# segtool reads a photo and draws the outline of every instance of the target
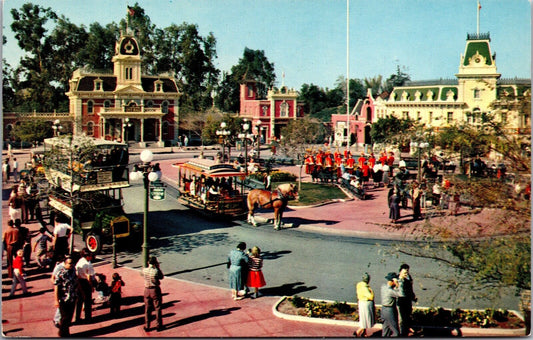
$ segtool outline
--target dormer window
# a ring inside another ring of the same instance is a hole
[[[97,91],[103,91],[103,81],[101,79],[97,79],[95,80],[94,81],[94,90]]]
[[[155,85],[154,88],[154,92],[163,92],[163,82],[161,80],[157,80],[154,84]]]

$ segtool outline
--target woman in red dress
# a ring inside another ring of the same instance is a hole
[[[256,298],[262,295],[257,291],[262,287],[266,285],[266,283],[261,269],[263,264],[263,261],[260,254],[261,250],[257,246],[253,247],[249,256],[249,260],[248,264],[249,268],[247,282],[247,286],[254,289],[254,294],[251,298]]]

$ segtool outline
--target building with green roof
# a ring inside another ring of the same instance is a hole
[[[498,121],[506,122],[509,133],[530,134],[530,113],[521,112],[519,103],[521,98],[525,96],[531,96],[531,79],[502,79],[501,74],[497,72],[496,61],[496,54],[491,50],[489,33],[467,35],[465,50],[460,59],[459,70],[454,79],[441,79],[433,81],[416,81],[408,82],[405,86],[395,87],[388,98],[383,100],[378,99],[375,103],[376,120],[391,115],[401,118],[408,118],[413,119],[437,131],[441,128],[449,126],[466,124],[475,125],[481,124],[481,118],[486,114],[493,114]]]

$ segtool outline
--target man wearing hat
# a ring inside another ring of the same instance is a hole
[[[398,337],[399,333],[397,305],[397,298],[401,296],[398,287],[398,274],[394,272],[390,272],[384,278],[388,281],[381,286],[381,295],[382,303],[381,318],[383,319],[382,334],[383,337]]]
[[[145,324],[144,331],[150,331],[151,310],[154,309],[156,316],[156,323],[158,332],[163,330],[162,315],[161,306],[162,308],[162,295],[160,287],[160,280],[165,277],[159,267],[159,263],[156,257],[152,256],[149,261],[148,267],[144,268],[141,273],[143,275],[145,288],[144,291],[145,317]]]

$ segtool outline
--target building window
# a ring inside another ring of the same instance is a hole
[[[502,123],[506,123],[507,121],[507,113],[503,112],[501,114],[501,121]]]
[[[429,112],[428,121],[428,123],[432,123],[433,119],[433,112]]]
[[[146,102],[145,103],[145,107],[149,107],[150,108],[154,106],[153,101],[149,100]]]
[[[167,112],[168,114],[168,109],[169,103],[166,101],[165,101],[161,104],[161,108],[162,112],[166,114]]]
[[[248,96],[249,98],[253,97],[254,93],[253,91],[253,87],[252,85],[248,85]]]
[[[169,123],[167,121],[163,121],[162,126],[162,132],[164,137],[168,137],[169,133]]]
[[[130,80],[133,79],[132,73],[133,69],[131,67],[127,67],[126,69],[125,67],[125,78],[126,80]]]
[[[262,109],[262,116],[267,116],[268,114],[268,106],[263,106]]]
[[[87,110],[88,114],[93,114],[94,112],[94,102],[90,100],[90,101],[87,102]]]
[[[93,122],[89,122],[87,125],[87,135],[89,136],[93,136],[94,134],[94,124]]]
[[[95,82],[95,90],[97,91],[101,91],[101,87],[102,83],[100,82]]]
[[[448,112],[447,115],[447,123],[449,123],[453,122],[454,118],[453,120],[453,112]]]
[[[482,92],[478,89],[474,89],[473,94],[474,99],[480,99],[480,92]]]
[[[417,120],[420,121],[422,120],[421,113],[420,111],[417,111]]]
[[[288,103],[284,102],[280,104],[280,117],[288,117],[289,105]]]
[[[111,106],[111,102],[109,100],[105,100],[104,102],[104,106],[105,108],[109,108]]]
[[[405,119],[409,119],[409,113],[408,111],[404,111],[403,113],[402,111],[402,118]]]

